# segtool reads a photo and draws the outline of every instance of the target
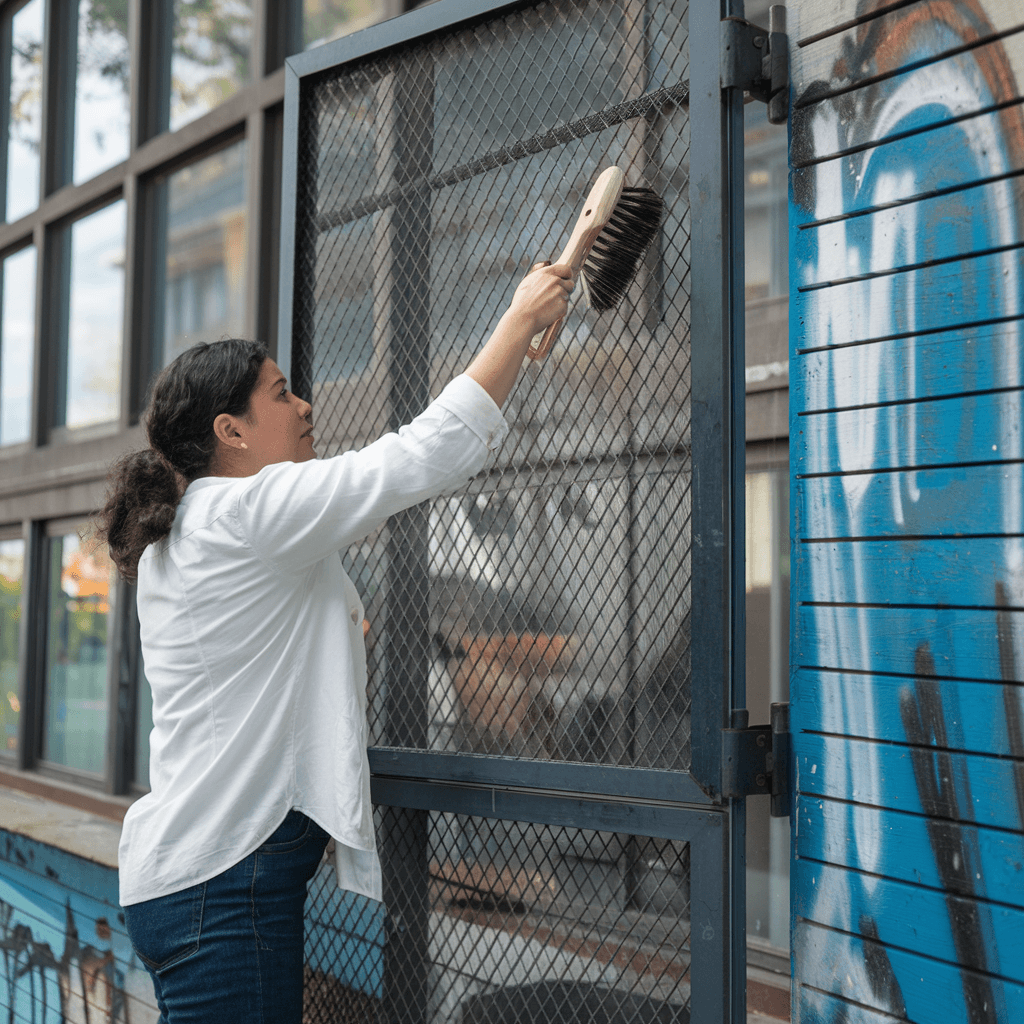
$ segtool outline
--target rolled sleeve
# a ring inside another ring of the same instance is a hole
[[[483,387],[471,377],[464,374],[453,379],[442,392],[435,403],[459,418],[480,440],[492,455],[497,453],[508,433],[509,428],[500,410]]]

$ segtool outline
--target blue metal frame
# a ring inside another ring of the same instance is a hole
[[[703,42],[690,48],[691,211],[695,213],[691,238],[691,332],[693,496],[693,636],[701,638],[691,649],[692,678],[708,685],[693,685],[692,773],[704,788],[720,789],[723,729],[730,726],[732,709],[745,706],[745,467],[743,91],[721,88],[721,20],[744,15],[742,0],[692,3],[689,34]],[[741,799],[728,801],[722,816],[722,843],[718,865],[722,895],[721,934],[708,942],[719,942],[724,970],[721,977],[722,1021],[745,1021],[745,805]],[[705,877],[715,872],[713,853],[705,846],[691,849],[691,870],[708,857],[701,870]],[[695,920],[691,941],[697,945]]]
[[[611,796],[658,800],[673,804],[707,807],[710,803],[707,796],[688,773],[668,770],[622,768],[606,765],[520,759],[464,753],[454,753],[384,748],[370,748],[369,755],[371,771],[375,776],[417,778],[465,784],[529,787],[599,796]]]
[[[745,824],[743,801],[721,798],[722,731],[744,702],[744,393],[742,92],[720,87],[720,20],[743,15],[742,0],[692,0],[690,11],[690,207],[693,212],[691,240],[692,509],[692,764],[690,773],[386,748],[369,750],[374,802],[423,811],[434,810],[688,840],[691,846],[691,1018],[697,1024],[745,1021]],[[322,73],[378,52],[532,3],[485,0],[444,0],[286,60],[278,362],[291,377],[300,111],[303,89]]]

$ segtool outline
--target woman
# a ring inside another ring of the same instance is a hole
[[[193,347],[164,370],[155,383],[145,420],[151,448],[126,456],[112,472],[112,491],[99,522],[122,577],[137,581],[143,657],[152,690],[151,792],[128,809],[119,848],[120,896],[132,945],[152,976],[164,1024],[250,1022],[299,1023],[302,1009],[303,907],[307,886],[331,836],[336,840],[339,884],[380,900],[380,867],[374,848],[367,757],[363,608],[337,553],[378,527],[391,514],[463,484],[484,467],[508,431],[499,409],[509,395],[533,335],[564,315],[573,283],[567,267],[545,267],[527,275],[481,353],[413,423],[357,452],[315,461],[310,405],[289,392],[282,373],[258,343],[233,340]]]

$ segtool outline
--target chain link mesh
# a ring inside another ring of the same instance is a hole
[[[597,317],[576,302],[557,347],[542,364],[529,364],[505,409],[512,430],[495,467],[458,494],[403,513],[347,555],[347,566],[365,596],[369,618],[371,742],[375,745],[675,769],[689,768],[690,457],[687,10],[683,2],[554,0],[329,71],[304,84],[301,100],[293,379],[311,399],[323,457],[367,443],[416,415],[467,362],[499,319],[520,277],[536,260],[556,258],[599,171],[615,162],[625,170],[627,185],[649,185],[667,201],[666,220],[637,277],[619,308]]]
[[[455,1024],[640,1024],[689,1021],[689,852],[686,843],[391,807],[377,809],[378,831],[403,839],[382,849],[391,915],[386,921],[380,905],[336,889],[331,865],[326,861],[312,883],[307,923],[306,1021],[310,1024],[384,1024],[392,1021]],[[421,875],[415,888],[406,884]]]

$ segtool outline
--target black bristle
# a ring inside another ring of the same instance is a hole
[[[600,312],[610,309],[620,301],[637,271],[641,258],[655,236],[660,225],[664,206],[662,199],[649,188],[624,188],[608,223],[600,233],[580,272],[585,276],[593,310]]]

